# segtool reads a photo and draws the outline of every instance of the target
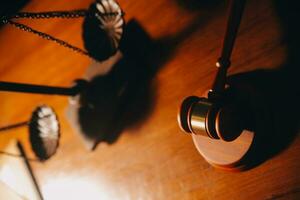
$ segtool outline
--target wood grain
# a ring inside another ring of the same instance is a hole
[[[155,40],[171,40],[176,44],[169,48],[169,56],[151,83],[151,92],[154,97],[151,111],[143,121],[125,130],[113,145],[100,144],[94,152],[88,152],[78,137],[74,134],[65,117],[68,100],[62,97],[8,93],[0,93],[0,126],[28,119],[32,110],[39,104],[48,104],[56,109],[62,124],[62,136],[58,153],[46,163],[31,163],[45,199],[197,199],[300,199],[300,163],[299,158],[300,142],[298,138],[284,151],[253,169],[242,173],[232,173],[216,170],[201,157],[194,146],[191,137],[182,133],[177,124],[176,116],[179,105],[186,96],[201,94],[210,87],[215,71],[214,65],[219,55],[226,21],[226,1],[213,6],[205,6],[189,10],[176,1],[159,0],[153,1],[131,1],[119,0],[120,4],[126,13],[126,20],[135,18]],[[66,49],[10,27],[6,26],[0,29],[0,79],[4,81],[15,81],[27,83],[69,86],[75,78],[82,77],[91,61]],[[282,30],[272,0],[253,0],[248,2],[233,55],[230,74],[250,71],[256,69],[272,69],[278,67],[286,61],[286,44],[281,40]],[[29,25],[68,41],[72,44],[82,47],[81,32],[81,20],[22,21]],[[90,0],[57,1],[45,0],[33,0],[22,10],[31,11],[39,11],[84,8],[90,4]],[[0,135],[0,147],[4,147],[10,139],[16,137],[22,141],[29,156],[33,157],[28,140],[27,129],[21,128]]]

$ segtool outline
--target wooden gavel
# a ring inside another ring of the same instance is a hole
[[[186,98],[181,105],[178,117],[178,121],[181,129],[187,133],[191,134],[195,146],[204,159],[213,166],[224,170],[235,171],[239,171],[244,170],[251,166],[248,161],[252,151],[256,133],[251,130],[248,130],[249,120],[246,116],[252,116],[251,110],[245,112],[241,107],[243,103],[233,97],[237,94],[233,86],[226,85],[228,67],[230,67],[230,59],[236,37],[244,8],[246,0],[232,0],[230,4],[229,15],[226,33],[224,39],[221,55],[216,64],[218,70],[211,89],[206,96],[202,97],[191,96]],[[243,105],[247,107],[249,105]]]
[[[182,130],[188,133],[207,136],[213,139],[218,139],[226,141],[233,141],[243,132],[243,125],[234,108],[227,106],[223,99],[224,95],[228,68],[230,67],[230,59],[238,30],[245,4],[246,0],[231,0],[227,29],[224,40],[221,55],[216,64],[218,70],[211,89],[208,94],[208,97],[201,97],[191,96],[186,98],[181,105],[179,114],[178,115],[178,121]]]

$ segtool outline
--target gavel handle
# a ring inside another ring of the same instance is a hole
[[[221,55],[216,64],[217,68],[218,66],[218,71],[214,81],[211,93],[213,93],[218,94],[223,92],[225,88],[226,81],[227,71],[230,66],[231,63],[230,59],[236,38],[241,20],[244,9],[245,6],[246,0],[231,0],[230,4],[228,21],[227,22],[227,27],[223,43],[222,52],[221,50]]]

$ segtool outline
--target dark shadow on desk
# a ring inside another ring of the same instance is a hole
[[[1,0],[0,3],[0,17],[4,15],[9,15],[15,13],[23,7],[30,1],[28,0]],[[0,24],[1,26],[1,22]]]
[[[175,55],[178,45],[186,39],[205,24],[208,19],[203,15],[201,20],[198,19],[189,24],[181,31],[177,34],[154,41],[144,30],[140,24],[136,21],[132,20],[127,24],[120,49],[124,56],[113,68],[111,72],[105,76],[95,77],[89,84],[88,88],[82,96],[79,119],[80,125],[83,131],[88,137],[93,138],[99,142],[104,141],[112,144],[119,136],[122,131],[126,128],[138,128],[141,123],[150,115],[156,100],[156,84],[153,78],[164,64]]]
[[[287,59],[285,64],[276,70],[258,70],[251,72],[234,75],[230,77],[228,83],[233,87],[229,92],[239,107],[239,109],[244,115],[244,120],[248,129],[253,130],[255,134],[254,142],[247,156],[247,166],[251,168],[260,164],[276,155],[286,149],[293,141],[297,136],[300,130],[300,58],[300,34],[299,23],[300,15],[296,0],[292,1],[275,0],[274,3],[276,10],[281,21],[281,25],[283,29],[283,36],[287,46]]]
[[[203,10],[207,9],[212,8],[223,2],[224,4],[224,1],[218,0],[177,0],[175,1],[179,4],[178,5],[190,11],[196,11]]]

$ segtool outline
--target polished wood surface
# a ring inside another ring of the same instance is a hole
[[[165,0],[147,1],[143,0],[135,1],[119,0],[120,4],[126,13],[126,21],[133,18],[139,21],[143,28],[156,40],[174,40],[175,45],[170,47],[170,53],[151,83],[152,100],[151,110],[145,119],[123,131],[117,141],[111,145],[101,144],[92,152],[87,151],[79,137],[75,134],[65,118],[65,111],[69,99],[62,97],[8,93],[0,92],[0,126],[27,120],[32,110],[39,104],[48,104],[57,110],[62,126],[62,135],[59,150],[53,158],[43,163],[32,162],[32,166],[45,199],[201,199],[300,199],[300,162],[299,158],[300,140],[296,139],[283,151],[254,168],[242,173],[233,173],[217,170],[207,163],[199,154],[193,144],[192,138],[180,131],[176,118],[179,105],[186,96],[201,94],[210,87],[216,70],[214,66],[219,55],[226,23],[226,2],[221,1],[215,5],[195,6],[194,1],[169,1]],[[89,59],[54,44],[5,25],[0,31],[0,80],[59,86],[70,86],[73,80],[82,76],[91,62]],[[230,74],[250,71],[256,69],[272,69],[278,67],[286,61],[286,43],[281,40],[282,29],[272,0],[252,0],[247,3],[245,13],[233,55]],[[73,20],[21,21],[29,25],[68,41],[72,44],[82,47],[81,30],[81,20]],[[28,11],[42,11],[87,8],[91,1],[74,0],[70,1],[32,0],[22,9]],[[33,157],[26,128],[20,128],[0,134],[0,147],[5,147],[9,140],[16,137],[22,141],[29,156]],[[283,95],[282,91],[277,95]]]

